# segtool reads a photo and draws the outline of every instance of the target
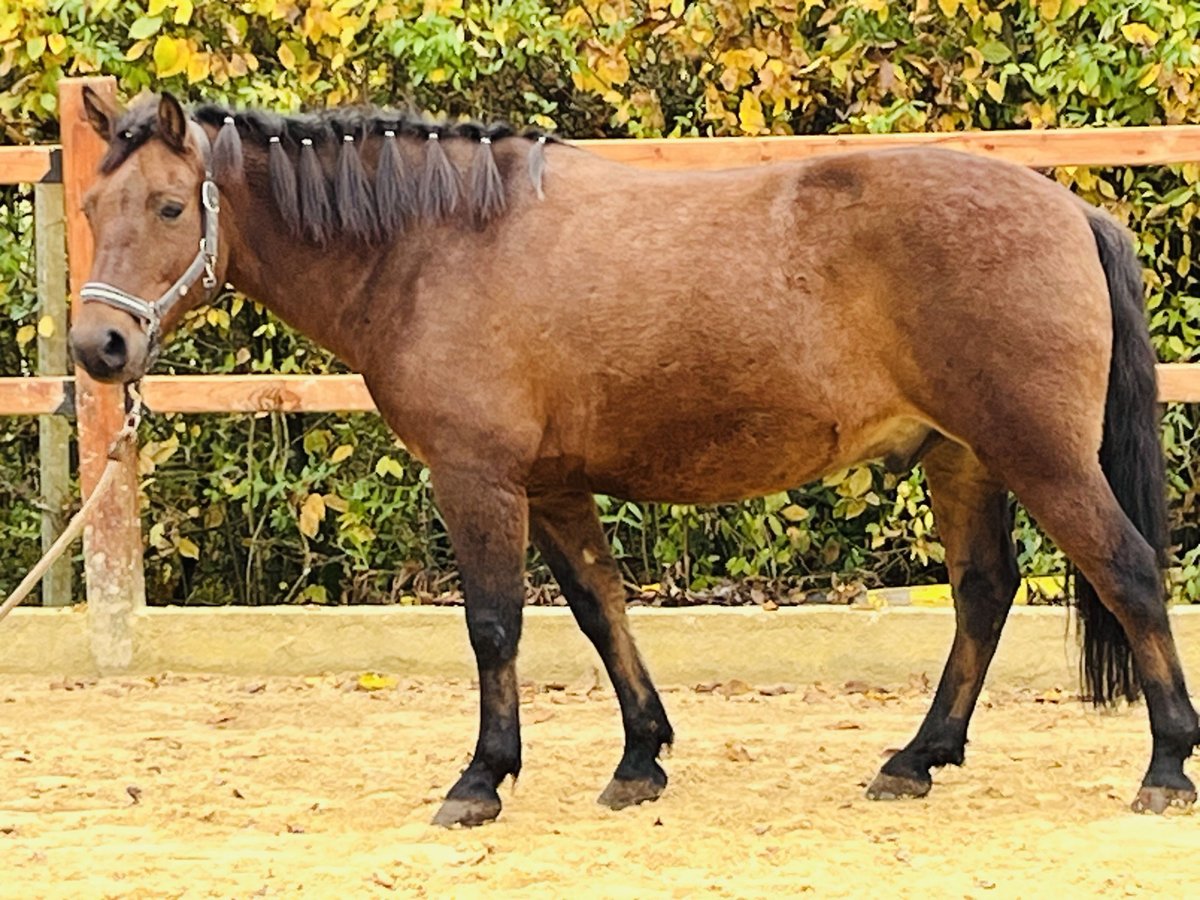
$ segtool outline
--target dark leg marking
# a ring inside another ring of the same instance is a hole
[[[636,648],[625,612],[625,593],[620,574],[600,524],[592,497],[586,493],[537,498],[531,501],[530,520],[532,538],[556,578],[582,631],[596,647],[617,693],[625,732],[624,752],[611,781],[599,798],[600,803],[616,809],[656,799],[666,787],[667,776],[657,760],[662,747],[673,742],[673,732],[660,700]]]
[[[1161,812],[1171,806],[1186,806],[1196,802],[1196,788],[1184,772],[1182,766],[1200,740],[1200,724],[1189,697],[1171,632],[1156,554],[1120,508],[1099,465],[1069,477],[1013,483],[1020,500],[1094,587],[1101,600],[1117,619],[1128,638],[1147,705],[1153,744],[1150,762],[1140,790],[1131,806],[1137,812]]]
[[[924,796],[932,787],[931,768],[963,763],[968,725],[1019,582],[1012,537],[1012,513],[1005,490],[993,480],[970,452],[958,445],[941,442],[928,456],[926,467],[936,521],[945,547],[956,610],[956,631],[952,648],[930,709],[913,739],[885,763],[867,791],[868,798],[882,800]]]
[[[476,826],[495,819],[502,810],[497,788],[507,776],[517,777],[521,767],[518,684],[515,661],[522,626],[524,553],[527,542],[527,503],[522,491],[476,478],[435,472],[433,481],[439,507],[448,526],[463,584],[470,641],[476,658],[480,688],[480,725],[476,747],[471,761],[451,790],[433,822],[442,826]]]

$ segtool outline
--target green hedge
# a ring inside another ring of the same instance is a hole
[[[63,74],[115,74],[125,95],[165,87],[184,97],[284,109],[350,102],[411,103],[453,116],[500,117],[554,128],[571,137],[900,131],[1200,122],[1200,9],[1194,3],[942,0],[901,3],[884,0],[587,0],[581,5],[535,0],[389,2],[336,0],[148,0],[53,0],[0,11],[0,112],[6,142],[55,139],[55,83]],[[157,417],[145,427],[143,452],[150,594],[157,603],[383,602],[452,588],[453,562],[422,468],[403,453],[374,417],[272,416]],[[608,527],[631,581],[704,588],[735,575],[805,587],[910,583],[945,577],[922,480],[858,467],[804,488],[738,506],[712,509],[636,505],[601,498]],[[1196,164],[1148,169],[1063,169],[1053,174],[1090,201],[1106,205],[1136,230],[1149,288],[1151,325],[1160,358],[1172,362],[1200,357],[1200,295],[1193,263],[1200,168]],[[316,372],[338,367],[335,361],[239,297],[191,316],[159,369],[177,372]],[[0,373],[25,373],[32,367],[34,310],[28,193],[7,189],[0,201]],[[18,563],[0,572],[0,589],[11,585],[35,554],[36,435],[30,422],[7,420],[0,429],[0,550]],[[1172,574],[1179,595],[1200,599],[1198,411],[1173,405],[1165,420],[1175,541],[1182,547]],[[1025,570],[1040,574],[1060,567],[1056,552],[1022,519],[1018,536]]]

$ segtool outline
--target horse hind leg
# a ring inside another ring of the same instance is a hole
[[[1148,710],[1152,740],[1151,759],[1139,792],[1132,804],[1134,811],[1163,812],[1168,806],[1186,806],[1196,802],[1196,789],[1183,770],[1184,762],[1200,740],[1200,725],[1188,695],[1167,614],[1157,554],[1118,504],[1108,481],[1098,465],[1090,461],[1073,474],[1051,478],[1012,476],[1009,481],[1020,500],[1083,576],[1120,627],[1095,629],[1097,610],[1090,625],[1085,620],[1083,673],[1093,692],[1092,701],[1098,704],[1115,700],[1117,694],[1134,695],[1139,682]],[[1118,671],[1126,654],[1132,654],[1133,676]],[[1077,603],[1085,601],[1077,585]]]
[[[673,732],[658,695],[637,650],[626,618],[624,586],[590,494],[570,494],[530,501],[530,534],[554,575],[582,631],[596,647],[617,693],[625,732],[624,752],[609,784],[598,799],[601,804],[617,809],[656,799],[666,787],[667,776],[657,760],[662,747],[673,742]]]
[[[946,552],[956,612],[956,632],[951,650],[931,707],[913,739],[886,762],[866,792],[869,798],[879,800],[924,796],[932,787],[931,768],[949,764],[963,764],[968,724],[1019,582],[1012,536],[1013,518],[1006,491],[966,448],[945,441],[931,451],[925,462],[935,518]]]

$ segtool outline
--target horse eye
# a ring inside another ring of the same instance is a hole
[[[171,201],[164,204],[160,209],[159,214],[162,218],[170,220],[178,218],[181,214],[183,210],[183,205],[179,203]]]

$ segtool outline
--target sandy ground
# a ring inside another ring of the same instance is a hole
[[[615,814],[593,803],[620,754],[619,718],[610,692],[591,684],[527,687],[524,707],[525,771],[517,788],[505,788],[501,821],[476,831],[440,831],[426,825],[474,740],[475,700],[469,683],[406,682],[366,692],[354,676],[254,681],[232,677],[164,675],[158,678],[52,682],[46,678],[8,678],[0,689],[0,897],[255,897],[260,896],[763,897],[809,893],[820,896],[1076,897],[1084,894],[1185,896],[1200,888],[1200,812],[1140,817],[1126,810],[1148,756],[1144,709],[1099,716],[1056,692],[1040,695],[991,692],[975,719],[967,768],[943,770],[927,800],[882,804],[864,800],[861,792],[888,749],[905,742],[925,710],[928,689],[919,681],[891,692],[860,684],[834,687],[725,685],[664,691],[679,739],[667,766],[673,782],[659,803]]]

